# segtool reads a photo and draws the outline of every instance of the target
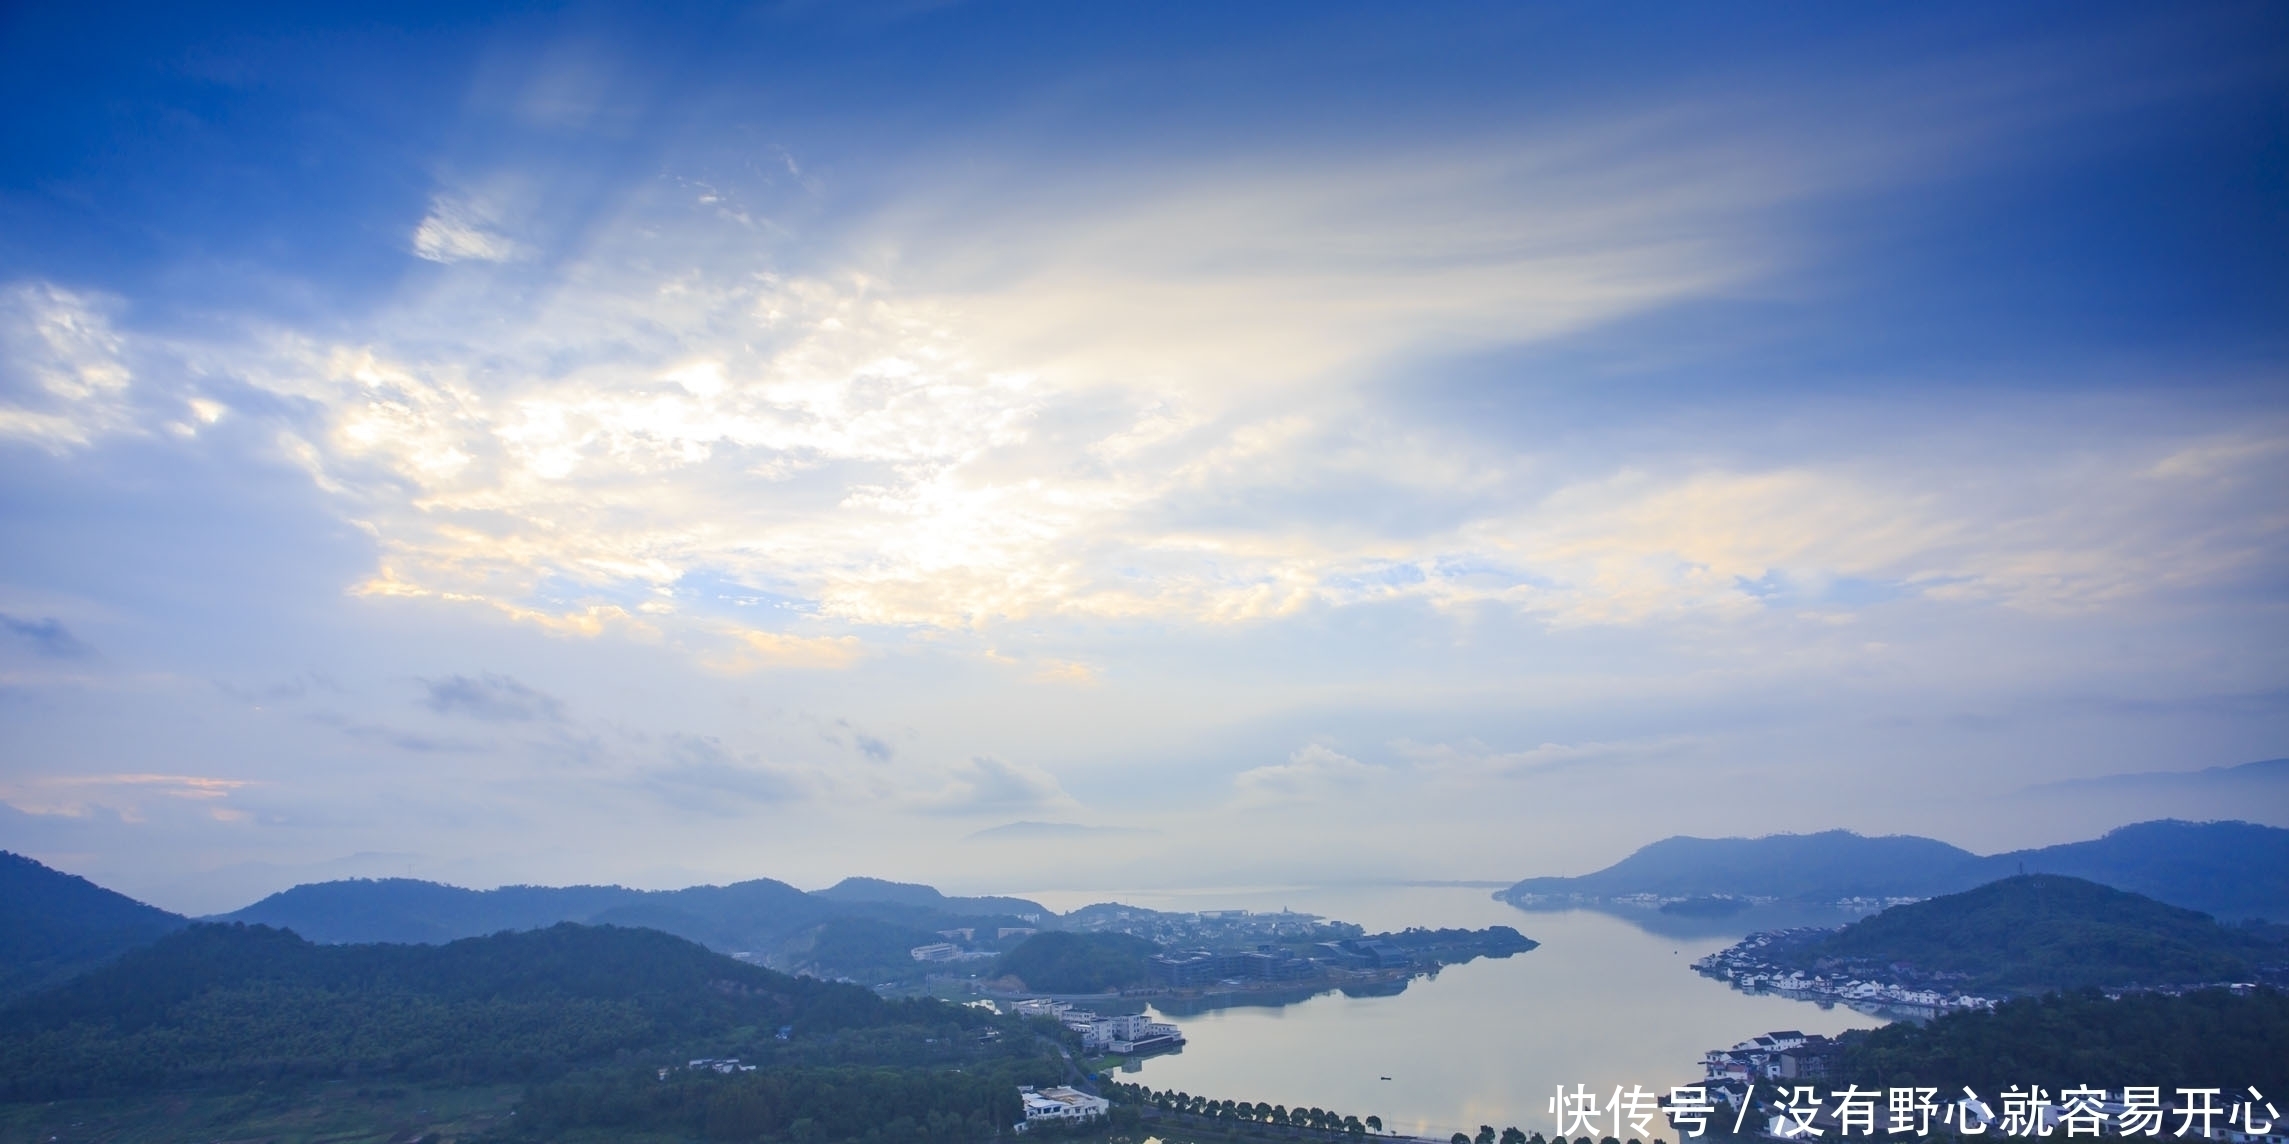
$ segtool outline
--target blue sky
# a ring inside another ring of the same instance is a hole
[[[2281,808],[2031,797],[2024,788],[2108,774],[2199,769],[2289,754],[2283,583],[2289,567],[2289,20],[2273,5],[1776,6],[1647,13],[1592,6],[791,4],[682,7],[10,8],[0,45],[0,656],[0,844],[186,909],[219,909],[307,877],[408,872],[469,884],[884,876],[1000,890],[1577,873],[1661,836],[1850,828],[1925,833],[1982,850],[2061,841],[2155,814],[2285,816]],[[1108,827],[1099,835],[979,834],[1016,821]]]

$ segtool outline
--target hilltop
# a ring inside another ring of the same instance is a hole
[[[1988,996],[2099,987],[2136,989],[2247,981],[2281,972],[2289,951],[2270,927],[2227,927],[2200,913],[2077,878],[2030,874],[2007,878],[1964,892],[1897,906],[1834,931],[1804,931],[1782,935],[1759,934],[1705,963],[1708,969],[1740,978],[1798,973],[1837,982],[1853,980]]]
[[[14,853],[0,852],[0,1001],[52,985],[189,924],[188,920]]]
[[[990,1023],[987,1014],[940,1002],[887,1002],[863,988],[786,975],[745,964],[655,930],[563,925],[434,945],[322,945],[264,926],[201,924],[173,933],[74,980],[0,1010],[0,1089],[9,1100],[343,1076],[387,1076],[461,1084],[544,1079],[587,1064],[778,1052],[777,1030],[787,1029],[790,1042],[894,1025],[960,1026]]]
[[[1716,839],[1674,837],[1650,844],[1604,870],[1581,876],[1525,878],[1495,896],[1523,907],[1583,905],[1660,905],[1708,911],[1728,901],[1750,900],[1829,904],[1858,900],[1874,907],[1888,900],[1952,894],[2019,873],[2050,873],[2082,878],[2227,919],[2260,918],[2289,919],[2289,830],[2240,822],[2197,823],[2159,821],[2128,825],[2090,841],[1983,856],[1931,839],[1906,835],[1867,837],[1839,829],[1815,834]]]

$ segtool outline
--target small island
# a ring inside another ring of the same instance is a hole
[[[1538,944],[1507,925],[1478,930],[1417,928],[1372,934],[1355,925],[1292,912],[1260,913],[1236,911],[1178,914],[1107,904],[1077,911],[1065,919],[1069,929],[1036,933],[994,960],[984,985],[989,994],[1010,998],[1041,996],[1150,999],[1166,1012],[1187,1012],[1238,1004],[1285,1004],[1334,990],[1363,995],[1397,993],[1409,980],[1482,957],[1504,958],[1536,948]]]

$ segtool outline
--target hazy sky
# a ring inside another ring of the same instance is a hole
[[[1924,833],[1984,851],[2068,840],[2188,805],[2029,796],[2023,788],[2122,772],[2187,771],[2289,754],[2289,19],[2279,4],[1725,6],[787,3],[644,12],[616,7],[9,5],[0,29],[0,844],[185,910],[225,909],[298,879],[405,872],[464,883],[893,877],[973,890],[1581,873],[1658,836],[1828,829]],[[2214,810],[2282,822],[2289,805]]]

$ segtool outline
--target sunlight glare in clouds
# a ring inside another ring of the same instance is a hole
[[[733,226],[658,189],[635,196],[549,296],[528,311],[470,312],[466,282],[412,297],[366,341],[249,365],[248,374],[318,405],[308,462],[383,543],[383,566],[361,593],[473,600],[561,632],[650,631],[682,614],[710,667],[848,666],[865,627],[966,628],[1039,616],[1232,624],[1322,607],[1416,598],[1449,609],[1493,602],[1564,626],[1752,613],[1767,605],[1755,582],[1879,581],[1898,592],[2062,608],[2207,574],[2268,541],[2191,534],[2215,510],[2175,511],[2230,492],[2030,455],[1932,487],[1915,458],[1880,449],[1854,462],[1539,473],[1534,456],[1501,453],[1422,427],[1392,431],[1362,382],[1420,346],[1533,341],[1753,279],[1766,262],[1746,241],[1760,216],[1822,183],[1815,171],[1741,173],[1737,157],[1681,146],[1657,162],[1499,146],[1360,170],[1267,161],[1260,170],[1176,175],[1100,202],[1080,192],[1023,221],[982,203],[964,219],[891,210],[869,224],[919,288],[868,273],[786,278]],[[1272,491],[1321,500],[1356,484],[1406,490],[1444,524],[1393,532],[1341,513],[1221,522],[1205,506]],[[773,630],[706,620],[680,585],[697,572],[800,602]],[[76,308],[44,345],[75,347],[82,405],[125,387],[114,335]],[[2240,473],[2280,468],[2268,448],[2178,441],[2158,445]],[[668,269],[651,252],[659,242],[714,256]],[[1086,681],[1093,670],[1050,666],[1042,676]]]

